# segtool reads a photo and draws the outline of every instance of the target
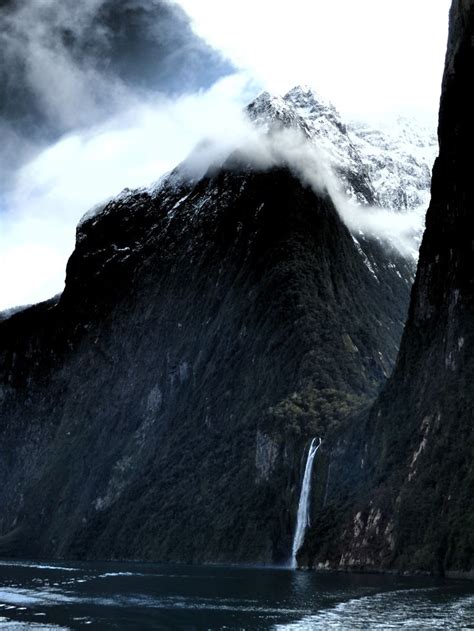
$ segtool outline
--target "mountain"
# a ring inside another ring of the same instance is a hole
[[[471,382],[474,371],[473,346],[474,342],[473,225],[474,190],[472,180],[471,155],[474,138],[474,101],[470,86],[474,62],[474,1],[454,0],[450,15],[450,29],[441,100],[438,132],[440,151],[433,170],[432,193],[408,317],[394,374],[365,419],[360,419],[358,431],[340,440],[335,447],[332,471],[336,472],[323,509],[308,541],[304,563],[311,565],[325,564],[345,568],[416,570],[453,576],[472,576],[474,565],[474,509],[473,434],[474,396]]]
[[[439,155],[434,166],[430,202],[414,286],[409,300],[413,265],[374,233],[348,229],[338,191],[312,186],[289,160],[264,165],[238,150],[194,179],[184,163],[150,190],[129,191],[85,216],[77,230],[76,248],[68,264],[65,292],[59,297],[0,318],[0,551],[3,555],[81,558],[119,558],[184,561],[286,562],[289,558],[302,479],[310,443],[320,445],[314,456],[309,508],[311,525],[296,558],[303,567],[421,572],[472,577],[474,556],[472,388],[474,330],[471,149],[474,139],[473,98],[470,84],[474,62],[474,0],[453,0],[438,129]],[[404,132],[381,132],[357,123],[343,124],[335,108],[301,87],[280,98],[262,94],[247,109],[265,139],[290,129],[318,151],[361,215],[374,204],[389,205],[398,218],[406,216],[426,194],[426,168],[431,142],[409,122],[398,122]],[[397,355],[408,303],[408,318]]]
[[[349,198],[363,205],[373,205],[403,211],[421,207],[424,214],[429,201],[432,166],[438,151],[437,139],[432,131],[416,119],[399,117],[392,121],[384,120],[374,127],[363,121],[344,121],[333,104],[324,99],[308,86],[297,86],[281,97],[273,96],[266,92],[262,93],[248,108],[251,117],[262,127],[269,129],[279,125],[288,128],[297,129],[321,151],[327,164],[331,166],[338,180],[342,181],[344,192]],[[367,184],[362,191],[360,184],[362,180]]]
[[[415,118],[398,117],[393,121],[379,121],[376,127],[365,122],[349,122],[349,132],[362,161],[367,167],[369,175],[376,191],[376,201],[377,205],[402,211],[419,208],[425,213],[430,200],[431,172],[434,161],[438,153],[438,143],[434,132]]]
[[[76,248],[68,263],[65,291],[60,297],[26,309],[0,321],[0,469],[4,483],[0,490],[0,548],[1,554],[51,557],[122,558],[185,561],[283,562],[289,559],[305,451],[315,434],[324,438],[315,467],[319,481],[314,493],[320,494],[328,476],[331,440],[347,429],[353,411],[367,408],[393,369],[406,316],[414,264],[374,235],[350,233],[324,186],[316,190],[298,176],[290,163],[261,165],[239,149],[220,164],[211,165],[203,177],[191,177],[186,162],[150,190],[124,191],[118,198],[86,215],[77,228]],[[356,198],[372,204],[376,189],[338,119],[329,112],[328,128],[340,126],[341,140],[351,153],[343,172]],[[315,119],[304,117],[287,98],[282,101],[290,118],[281,123],[291,129],[292,117],[308,131],[308,142],[317,139]],[[247,110],[257,124],[273,126],[272,118],[257,116],[258,105],[272,100],[262,95]]]

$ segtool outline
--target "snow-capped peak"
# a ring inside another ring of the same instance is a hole
[[[429,200],[431,169],[438,150],[435,133],[414,119],[399,117],[391,123],[371,126],[366,123],[350,121],[345,122],[335,106],[307,85],[297,85],[283,96],[274,96],[267,92],[260,94],[248,107],[248,115],[260,128],[269,131],[283,127],[297,129],[318,148],[341,183],[343,191],[350,199],[364,205],[373,204],[397,210],[407,210],[427,205]]]
[[[304,117],[300,116],[295,107],[290,103],[286,101],[284,97],[278,96],[274,96],[267,92],[262,92],[257,98],[248,105],[247,112],[250,118],[261,128],[267,131],[282,127],[297,129],[308,135],[307,126]]]
[[[346,131],[340,115],[333,103],[325,99],[309,86],[305,85],[298,85],[287,92],[283,98],[286,102],[294,106],[303,117],[313,121],[323,116],[337,126],[342,128],[341,131]]]
[[[314,90],[306,86],[297,86],[283,96],[274,97],[267,92],[260,94],[248,107],[249,116],[258,126],[266,131],[273,131],[282,127],[296,129],[315,145],[342,184],[342,189],[349,198],[358,203],[366,205],[375,203],[375,195],[367,175],[367,171],[342,121],[339,113],[332,103],[319,97]]]

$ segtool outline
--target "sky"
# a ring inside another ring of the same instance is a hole
[[[225,2],[210,0],[180,0],[180,4],[191,16],[196,33],[226,55],[238,66],[260,81],[270,92],[284,92],[299,83],[309,84],[335,103],[341,112],[363,116],[391,111],[418,112],[432,118],[437,114],[446,43],[450,0],[332,0],[244,0]]]
[[[0,113],[0,129],[7,140],[0,151],[0,283],[0,309],[43,300],[63,290],[66,261],[74,246],[75,226],[87,209],[126,188],[150,184],[183,159],[203,137],[230,137],[238,133],[242,106],[263,89],[279,94],[300,83],[309,84],[338,107],[344,117],[372,118],[399,113],[417,115],[435,127],[447,35],[449,0],[337,0],[225,0],[179,0],[178,4],[159,0],[82,0],[42,0],[41,4],[19,0],[20,11],[0,9],[0,76],[3,92]],[[135,10],[132,30],[125,9]]]

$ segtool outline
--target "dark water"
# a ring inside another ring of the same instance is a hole
[[[0,560],[0,631],[5,629],[46,631],[50,629],[132,629],[136,630],[163,629],[264,629],[286,630],[337,629],[420,629],[432,631],[440,629],[474,629],[474,585],[467,582],[453,582],[366,575],[302,572],[274,569],[170,566],[139,564],[72,564],[14,563]]]

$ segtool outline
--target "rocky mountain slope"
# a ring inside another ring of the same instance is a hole
[[[474,342],[473,225],[474,190],[472,182],[471,155],[474,138],[474,102],[470,84],[474,67],[474,1],[454,0],[450,15],[450,31],[443,84],[438,131],[440,150],[433,172],[432,194],[408,318],[394,374],[365,421],[360,419],[360,430],[343,438],[335,449],[333,471],[337,471],[326,508],[322,511],[307,543],[306,563],[349,568],[393,568],[459,575],[472,574],[474,566],[474,474],[473,470],[474,438],[473,434],[474,400],[471,380],[474,373],[473,346]],[[335,466],[342,454],[351,469]]]
[[[305,448],[314,434],[329,438],[345,428],[351,413],[368,405],[392,371],[406,314],[414,264],[369,235],[352,236],[328,195],[303,184],[288,165],[258,167],[236,152],[223,165],[212,167],[202,179],[191,179],[181,166],[151,191],[126,192],[97,212],[88,214],[78,227],[76,248],[68,264],[65,291],[60,298],[24,310],[0,322],[0,464],[1,476],[0,553],[54,557],[131,558],[189,561],[285,561],[289,558]],[[374,188],[362,163],[358,172],[344,171],[356,198],[371,202]],[[321,485],[326,477],[329,451],[322,448],[316,467]]]
[[[432,165],[438,152],[438,144],[434,132],[415,119],[400,117],[392,121],[388,120],[382,121],[375,127],[366,122],[344,121],[334,105],[320,96],[308,86],[297,86],[282,97],[274,96],[264,91],[248,108],[251,116],[259,125],[268,129],[280,125],[300,130],[320,151],[342,184],[343,191],[349,198],[363,205],[373,205],[402,211],[421,207],[424,214],[429,201]],[[367,189],[361,190],[360,180],[367,181]]]
[[[391,121],[381,121],[375,126],[369,126],[367,122],[349,122],[348,130],[363,163],[367,167],[369,175],[376,191],[376,201],[378,205],[402,211],[419,208],[425,213],[430,200],[431,170],[438,152],[438,144],[434,131],[428,128],[416,119],[404,117],[399,117]]]

